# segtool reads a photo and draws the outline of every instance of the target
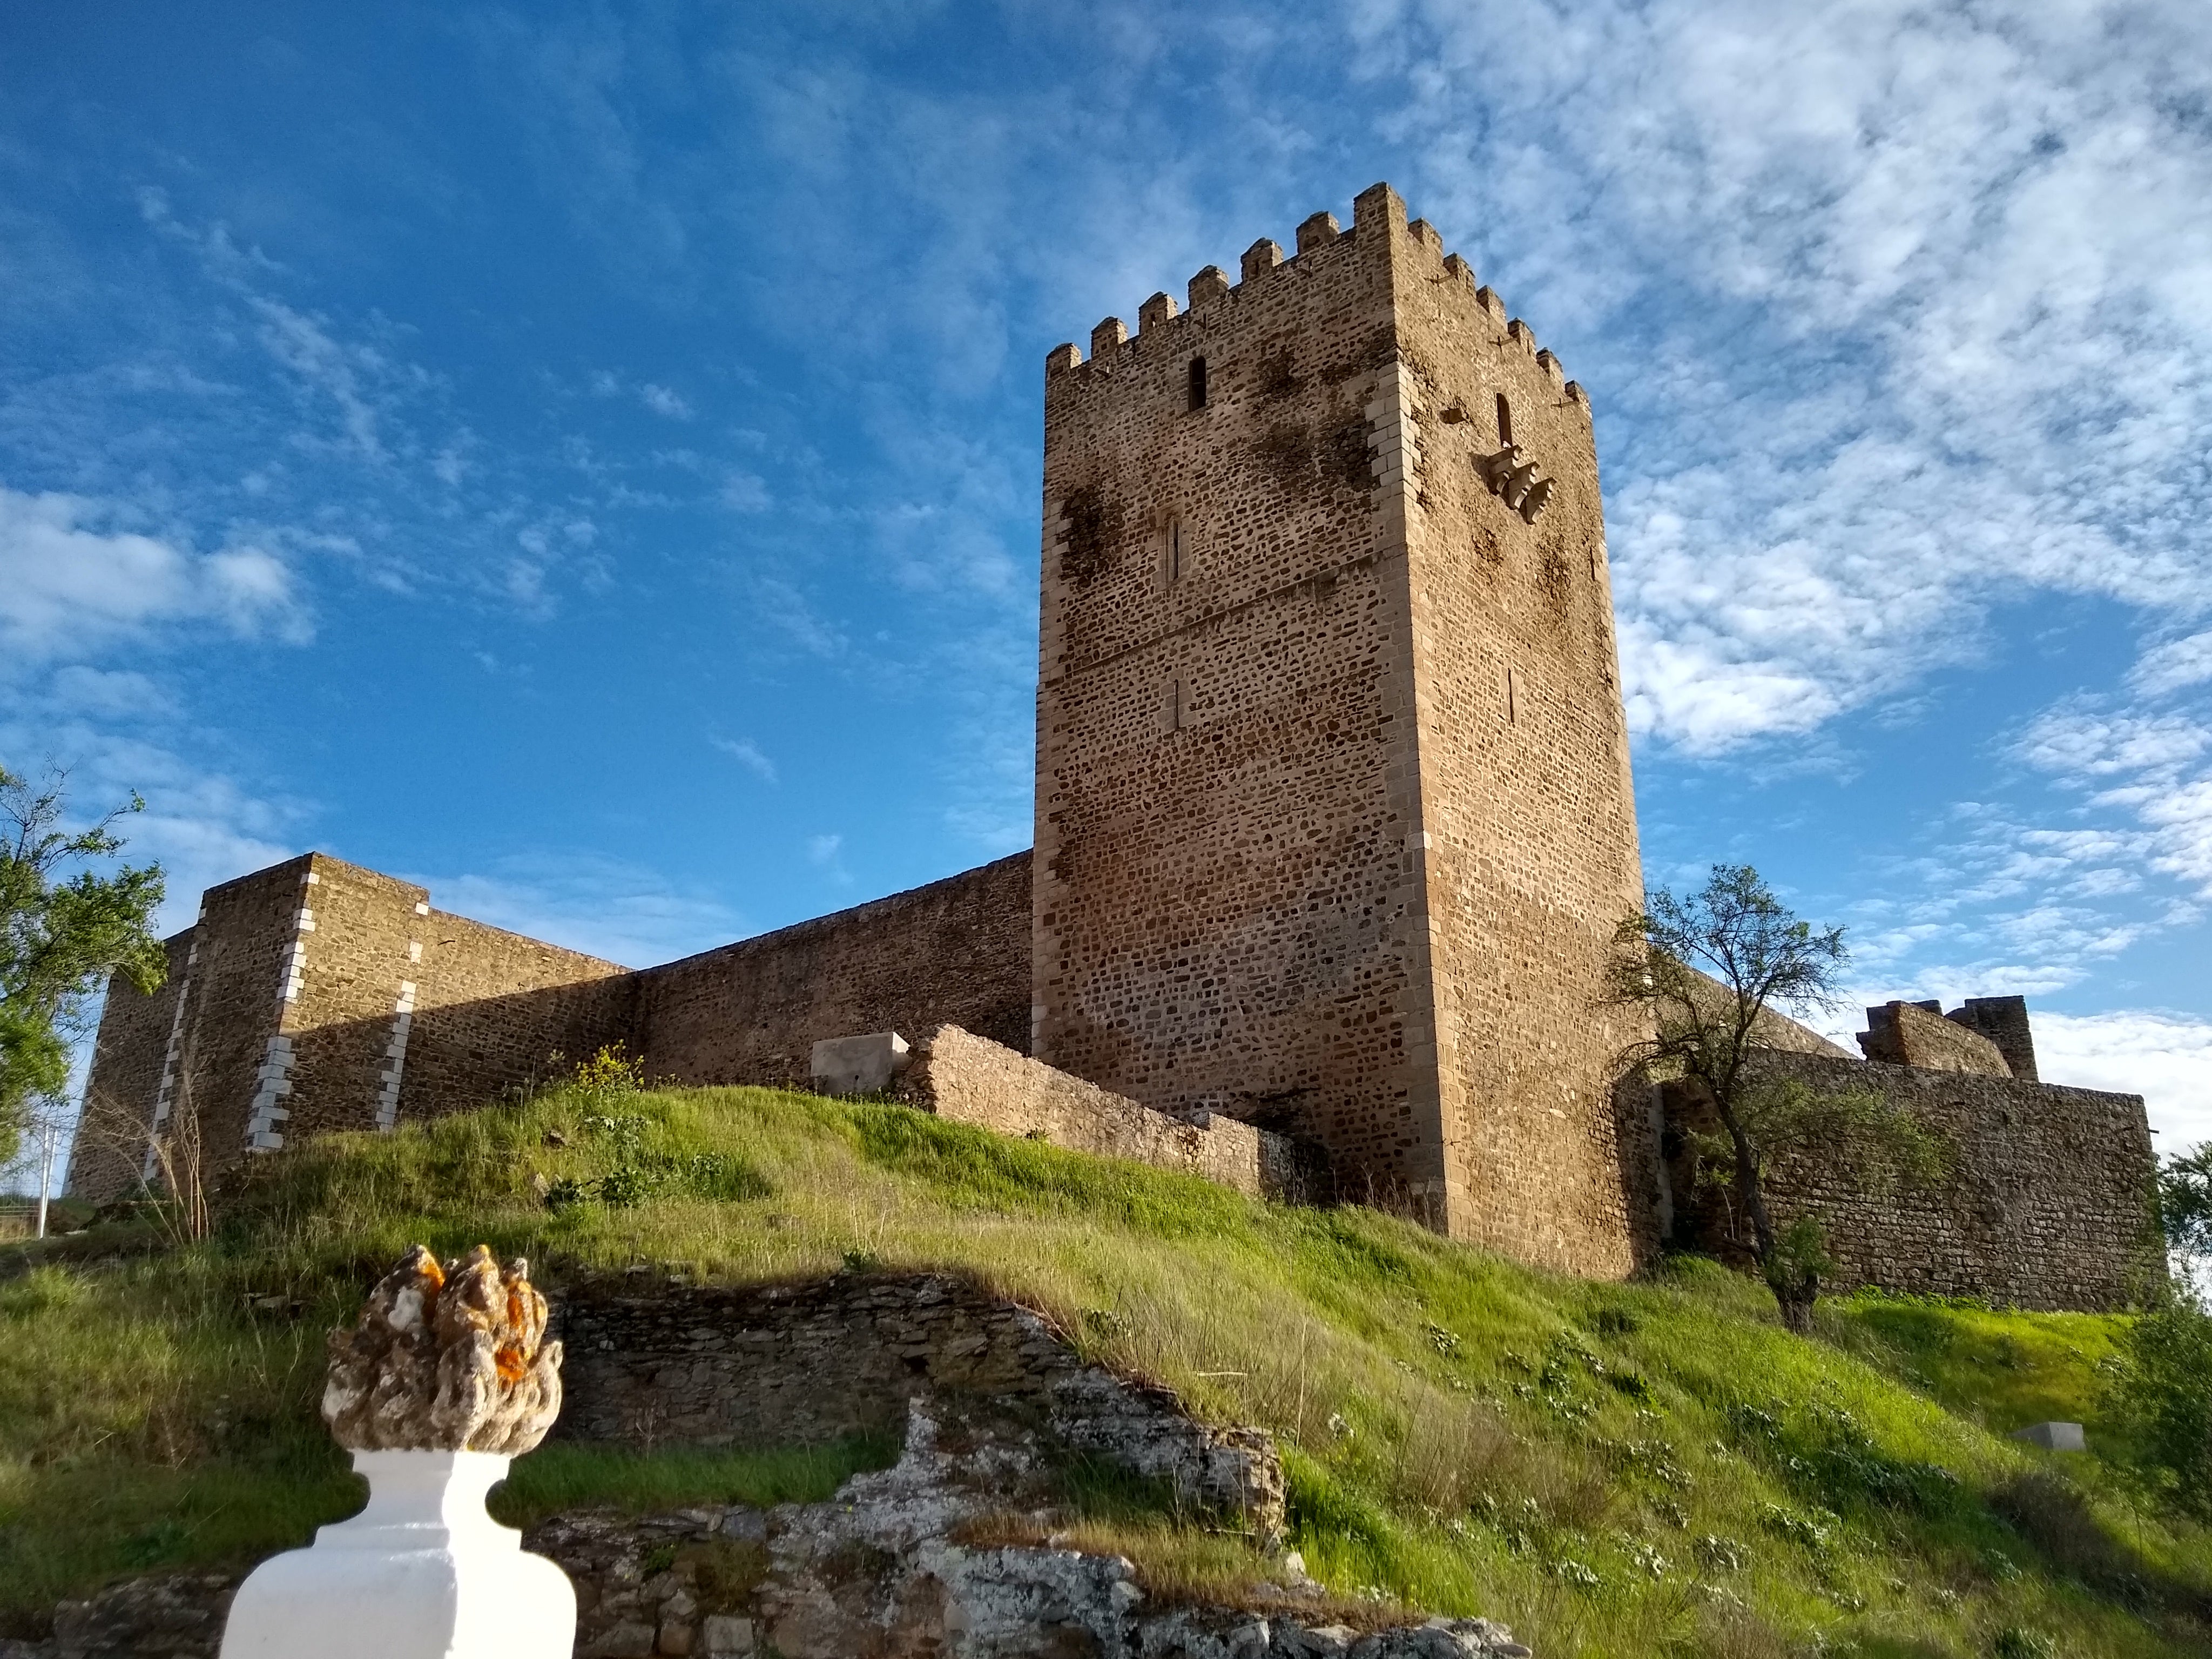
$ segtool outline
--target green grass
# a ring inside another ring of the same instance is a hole
[[[526,1527],[561,1510],[586,1505],[610,1505],[638,1514],[702,1503],[740,1503],[764,1508],[780,1504],[825,1502],[848,1477],[862,1471],[888,1468],[900,1449],[894,1437],[859,1437],[823,1446],[753,1451],[715,1449],[667,1448],[647,1451],[555,1442],[516,1462],[512,1476],[495,1489],[488,1505],[496,1519],[509,1526]]]
[[[708,1090],[596,1100],[564,1093],[380,1137],[332,1137],[257,1165],[212,1239],[191,1249],[91,1265],[98,1232],[49,1246],[31,1273],[0,1285],[0,1619],[27,1627],[58,1595],[140,1566],[243,1559],[295,1541],[360,1501],[313,1416],[324,1331],[352,1314],[367,1284],[417,1239],[449,1255],[479,1242],[532,1258],[542,1279],[644,1263],[704,1281],[805,1278],[855,1264],[959,1268],[1051,1314],[1093,1358],[1170,1382],[1205,1417],[1265,1425],[1285,1450],[1295,1542],[1310,1570],[1340,1595],[1503,1618],[1548,1659],[1625,1654],[1984,1656],[2011,1632],[2049,1634],[2066,1652],[2212,1656],[2207,1534],[2154,1510],[2104,1456],[2057,1459],[2002,1437],[2027,1420],[2075,1418],[2110,1452],[2100,1403],[2119,1317],[2016,1315],[1864,1297],[1823,1305],[1811,1341],[1783,1332],[1765,1288],[1704,1262],[1680,1261],[1648,1283],[1600,1285],[1529,1270],[1370,1211],[1267,1207],[1196,1180],[986,1134],[899,1108],[749,1090]],[[587,1500],[655,1509],[718,1498],[815,1497],[889,1449],[863,1445],[772,1454],[623,1453],[553,1445],[522,1461],[496,1501],[513,1519]],[[1242,1540],[1207,1534],[1095,1481],[1080,1492],[1079,1541],[1126,1550],[1158,1589],[1230,1595],[1273,1571]],[[536,1179],[595,1192],[623,1164],[645,1172],[635,1205],[544,1205]]]

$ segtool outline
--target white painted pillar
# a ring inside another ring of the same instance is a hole
[[[233,1602],[223,1636],[220,1659],[571,1659],[576,1618],[574,1587],[555,1563],[520,1550],[520,1533],[494,1522],[484,1508],[485,1494],[508,1473],[509,1456],[451,1450],[356,1450],[353,1466],[371,1485],[368,1505],[358,1516],[320,1528],[313,1545],[267,1560],[246,1580]]]

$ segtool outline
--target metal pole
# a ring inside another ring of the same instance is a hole
[[[36,1237],[42,1240],[46,1237],[49,1196],[55,1148],[57,1126],[49,1121],[41,1125],[42,1171],[37,1218]]]

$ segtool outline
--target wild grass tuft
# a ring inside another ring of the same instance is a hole
[[[0,1287],[0,1616],[31,1626],[56,1595],[140,1566],[245,1559],[302,1538],[359,1499],[313,1416],[324,1334],[410,1243],[527,1255],[549,1285],[638,1265],[699,1280],[774,1281],[868,1267],[957,1269],[1053,1316],[1086,1355],[1174,1386],[1202,1416],[1267,1426],[1285,1450],[1293,1544],[1341,1607],[1488,1614],[1508,1621],[1547,1659],[1634,1654],[1988,1656],[2008,1631],[2100,1655],[2207,1654],[2208,1534],[2152,1502],[2125,1476],[2100,1402],[2127,1322],[1854,1297],[1823,1307],[1812,1340],[1783,1332],[1765,1285],[1686,1260],[1637,1285],[1595,1285],[1524,1268],[1370,1211],[1273,1208],[1194,1179],[988,1134],[895,1106],[738,1089],[653,1092],[571,1090],[379,1136],[331,1137],[254,1165],[202,1245],[104,1266],[61,1257]],[[498,1501],[514,1516],[599,1500],[647,1507],[774,1492],[806,1497],[875,1452],[623,1454],[554,1445],[521,1462]],[[1267,1597],[1281,1568],[1252,1544],[1094,1481],[1069,1540],[1129,1553],[1158,1595]],[[2057,1459],[2004,1437],[2038,1418],[2084,1420],[2098,1455]]]

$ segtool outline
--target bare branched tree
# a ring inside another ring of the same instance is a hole
[[[1716,866],[1698,892],[1680,897],[1662,888],[1650,896],[1645,910],[1620,922],[1607,979],[1607,1003],[1641,1007],[1651,1019],[1653,1035],[1623,1054],[1622,1061],[1657,1080],[1680,1080],[1711,1105],[1723,1128],[1720,1136],[1693,1138],[1701,1171],[1723,1170],[1735,1214],[1750,1226],[1749,1245],[1791,1331],[1806,1331],[1829,1262],[1819,1224],[1808,1215],[1778,1231],[1768,1205],[1764,1177],[1771,1161],[1784,1153],[1823,1163],[1869,1188],[1936,1180],[1948,1165],[1948,1146],[1917,1116],[1872,1090],[1818,1091],[1757,1062],[1761,1024],[1783,1010],[1803,1012],[1833,1004],[1838,978],[1848,959],[1841,927],[1819,930],[1790,913],[1748,866]]]
[[[127,1170],[125,1192],[173,1246],[206,1237],[212,1221],[207,1190],[209,1170],[198,1087],[204,1071],[189,1045],[179,1056],[168,1117],[161,1125],[149,1124],[143,1109],[136,1111],[113,1100],[88,1095],[77,1124],[72,1157],[82,1167]]]

